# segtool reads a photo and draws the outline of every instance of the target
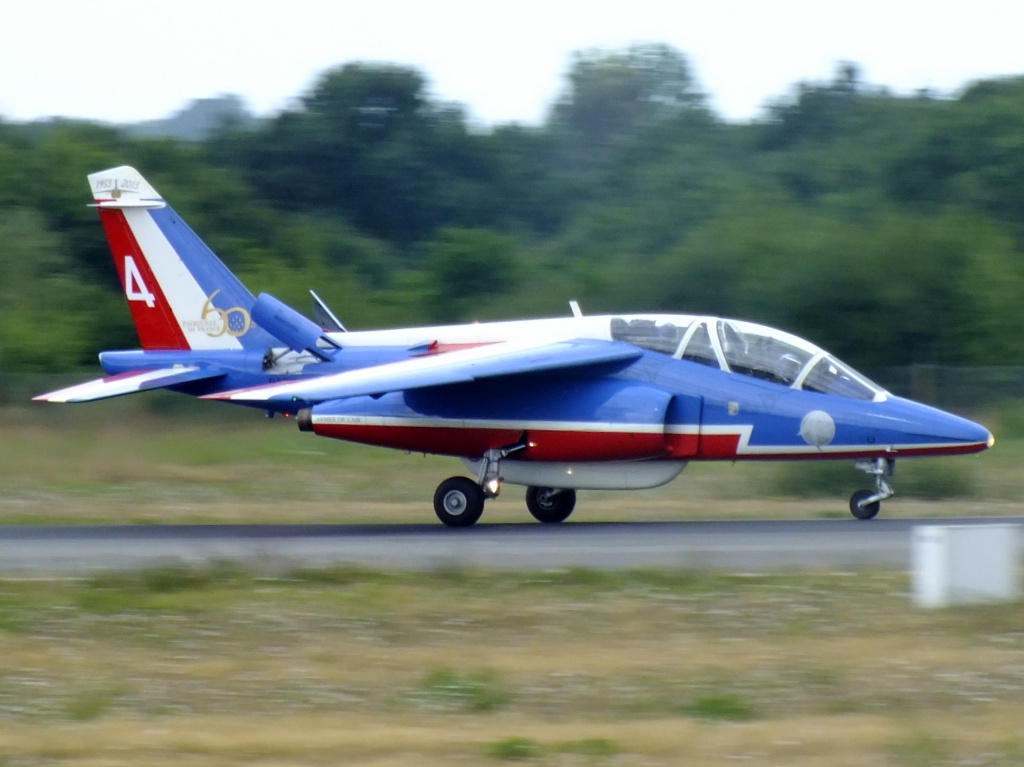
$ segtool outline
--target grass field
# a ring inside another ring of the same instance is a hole
[[[913,610],[904,573],[738,577],[677,573],[547,572],[521,575],[445,572],[411,575],[327,569],[264,579],[225,564],[208,570],[162,570],[78,580],[0,581],[0,767],[47,764],[120,765],[595,765],[1024,765],[1024,626],[1020,604],[936,611]],[[155,397],[78,406],[0,407],[0,483],[5,523],[244,522],[435,522],[429,500],[438,481],[462,469],[455,460],[406,455],[314,438],[282,420],[267,421],[250,412]],[[582,493],[573,520],[846,517],[846,497],[865,480],[848,465],[696,464],[666,488],[634,493]],[[1000,439],[995,449],[977,457],[901,463],[896,478],[899,495],[882,512],[893,516],[1018,515],[1024,500],[1024,435],[1013,407],[982,416]],[[485,513],[484,521],[528,522],[519,488],[509,488]]]
[[[898,574],[730,577],[677,573],[547,573],[514,576],[477,573],[406,575],[329,570],[263,580],[225,566],[203,571],[167,570],[78,581],[0,582],[0,764],[406,765],[497,764],[522,761],[547,765],[783,764],[788,765],[1007,765],[1024,763],[1024,640],[1018,604],[931,612],[910,610],[905,576]]]

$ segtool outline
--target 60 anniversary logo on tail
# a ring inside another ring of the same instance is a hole
[[[223,309],[214,306],[213,299],[222,291],[218,289],[206,297],[199,319],[189,319],[181,320],[181,327],[186,333],[203,332],[210,337],[215,338],[226,334],[236,338],[245,335],[251,327],[251,317],[249,311],[240,306]],[[127,300],[131,302],[144,302],[150,309],[156,306],[156,296],[149,289],[132,255],[125,255],[124,260],[124,287]]]

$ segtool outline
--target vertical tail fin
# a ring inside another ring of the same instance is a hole
[[[263,348],[273,345],[273,340],[265,331],[253,324],[250,314],[255,298],[249,291],[134,168],[122,166],[89,175],[88,179],[107,237],[141,343],[144,349],[228,349]]]

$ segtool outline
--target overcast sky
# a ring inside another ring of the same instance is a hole
[[[307,90],[323,70],[350,61],[392,62],[416,67],[426,75],[435,98],[462,103],[476,123],[540,122],[564,86],[572,52],[592,48],[621,49],[638,42],[663,42],[686,55],[718,115],[738,121],[758,116],[766,102],[785,96],[799,80],[830,80],[839,60],[859,63],[864,81],[906,94],[924,88],[951,95],[972,79],[1024,73],[1024,4],[1009,0],[974,0],[970,2],[782,0],[603,0],[490,1],[482,0],[295,0],[188,0],[117,2],[74,0],[31,0],[6,4],[0,12],[0,118],[21,121],[56,115],[119,122],[161,118],[193,99],[235,92],[260,115],[279,110]]]

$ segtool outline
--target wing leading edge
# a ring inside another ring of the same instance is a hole
[[[581,368],[605,364],[627,364],[639,358],[644,353],[635,346],[618,342],[590,339],[569,339],[555,341],[505,342],[429,356],[418,357],[393,363],[328,375],[305,381],[275,384],[208,395],[204,398],[238,402],[297,401],[312,403],[365,395],[380,395],[390,392],[469,382],[482,379]]]
[[[175,366],[155,370],[133,371],[90,381],[34,397],[34,401],[73,403],[92,401],[154,389],[158,389],[219,376],[224,372],[215,368],[192,366]]]

